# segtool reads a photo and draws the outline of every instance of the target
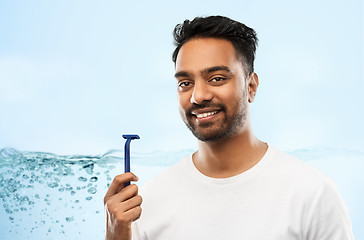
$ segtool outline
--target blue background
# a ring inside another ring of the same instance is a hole
[[[364,6],[362,0],[320,1],[312,0],[300,1],[270,0],[216,1],[9,1],[0,0],[0,148],[11,147],[24,151],[40,151],[58,154],[102,154],[111,149],[122,149],[124,142],[120,135],[127,133],[138,133],[142,139],[132,144],[133,151],[139,153],[170,152],[196,148],[196,141],[181,121],[177,108],[176,86],[171,55],[174,48],[172,41],[172,30],[176,24],[196,16],[224,15],[240,21],[255,29],[260,40],[254,70],[259,75],[260,84],[255,102],[251,106],[254,130],[259,138],[310,162],[336,181],[348,204],[357,236],[364,236],[359,230],[359,217],[364,215],[363,207],[358,208],[364,197],[360,192],[364,182],[362,177],[364,156],[364,93]],[[151,171],[144,167],[138,175]]]

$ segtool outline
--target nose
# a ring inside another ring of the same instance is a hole
[[[201,104],[206,101],[211,101],[213,97],[213,95],[209,88],[205,83],[198,81],[196,81],[195,84],[190,100],[191,103],[200,104]]]

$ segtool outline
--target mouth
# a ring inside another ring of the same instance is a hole
[[[215,119],[216,115],[217,115],[223,110],[219,109],[213,109],[209,108],[211,109],[199,109],[191,112],[191,116],[195,118],[196,121],[201,122],[209,121],[213,119]]]
[[[205,118],[210,116],[215,115],[220,112],[218,111],[210,111],[212,112],[198,113],[194,114],[193,112],[193,116],[194,115],[199,119]]]

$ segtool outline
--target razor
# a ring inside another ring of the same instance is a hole
[[[136,134],[132,135],[122,135],[123,138],[126,139],[125,145],[124,148],[124,169],[125,173],[130,172],[130,142],[135,139],[139,139],[141,138],[137,135]],[[129,186],[130,184],[130,182],[126,182],[124,185],[124,187]]]

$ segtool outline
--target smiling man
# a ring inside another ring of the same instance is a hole
[[[151,180],[142,187],[139,195],[137,186],[133,184],[124,188],[124,183],[128,181],[136,181],[137,177],[131,173],[121,174],[115,178],[104,198],[107,220],[106,239],[164,239],[168,240],[233,239],[261,240],[268,239],[340,240],[353,239],[350,220],[344,203],[332,181],[306,164],[280,151],[270,144],[262,142],[254,135],[250,118],[249,103],[253,103],[259,84],[258,76],[254,71],[254,61],[257,39],[255,31],[243,24],[222,16],[214,16],[203,18],[196,18],[192,21],[187,20],[182,24],[177,25],[174,32],[176,48],[173,54],[173,60],[175,64],[179,106],[180,113],[184,122],[198,140],[198,150]]]

